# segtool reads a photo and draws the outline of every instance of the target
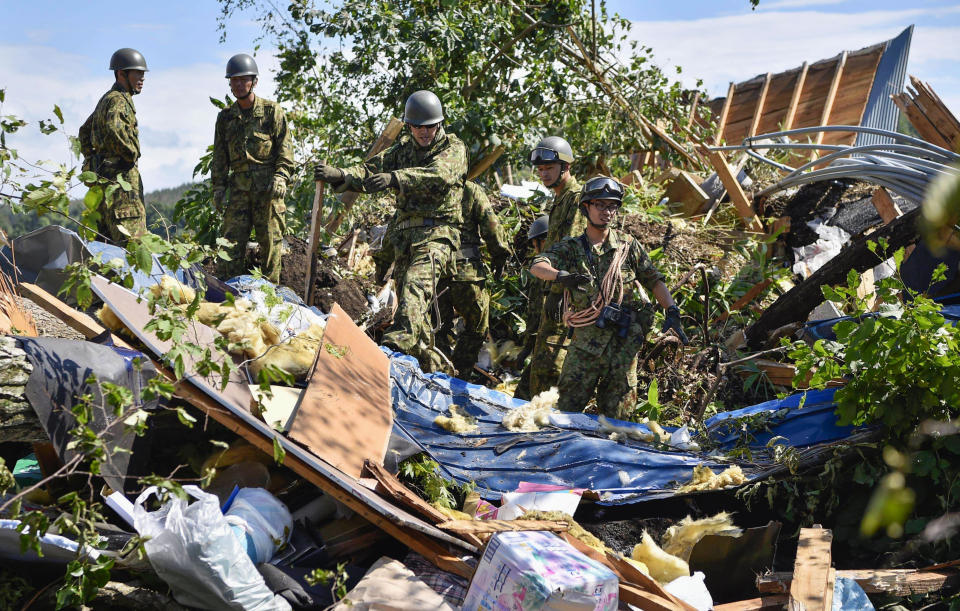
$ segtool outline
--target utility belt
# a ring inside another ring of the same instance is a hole
[[[411,217],[395,225],[395,229],[402,230],[424,227],[431,227],[451,224],[446,219],[427,217]]]
[[[256,164],[245,161],[241,161],[230,164],[230,170],[234,173],[246,173],[260,171],[260,170],[273,172],[274,168],[270,165],[266,164]]]

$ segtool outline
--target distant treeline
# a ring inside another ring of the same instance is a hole
[[[173,218],[175,204],[186,190],[193,186],[191,182],[176,187],[155,190],[145,194],[145,200],[147,219],[147,225],[153,232],[162,233],[161,225],[169,225],[171,235],[183,229],[183,222],[174,223]],[[75,229],[74,223],[58,214],[50,214],[40,217],[33,213],[25,214],[15,214],[7,206],[0,206],[0,227],[11,237],[16,237],[47,225],[56,224]],[[80,199],[71,201],[70,210],[70,215],[75,218],[80,217],[82,203]]]

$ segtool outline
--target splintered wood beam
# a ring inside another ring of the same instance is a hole
[[[792,610],[815,611],[829,611],[832,607],[833,583],[836,574],[831,567],[832,557],[831,553],[832,533],[829,529],[815,528],[801,528],[792,580],[789,593],[790,597],[788,608]]]
[[[798,106],[800,100],[807,75],[809,66],[808,62],[805,61],[801,68],[794,87],[789,105],[780,130],[786,131],[792,129],[793,124]]]
[[[713,607],[713,611],[780,611],[788,601],[788,596],[784,594],[773,594],[751,599],[717,605]]]
[[[505,151],[505,146],[501,144],[496,146],[493,150],[480,160],[468,171],[467,178],[468,180],[472,180],[483,174],[485,172],[500,158]]]
[[[748,133],[748,137],[752,137],[755,136],[762,116],[766,100],[772,77],[772,73],[768,72],[765,77],[755,109],[750,128]]]
[[[942,568],[900,569],[867,569],[837,570],[837,576],[855,580],[867,594],[889,594],[897,596],[904,596],[934,592],[960,584],[960,572],[954,567]],[[792,574],[787,572],[776,572],[757,577],[757,588],[759,592],[768,594],[783,593],[789,591],[792,581]]]
[[[736,88],[736,84],[731,82],[728,88],[728,92],[723,105],[718,122],[717,130],[714,140],[714,145],[719,145],[723,139],[723,135],[729,113]]]
[[[825,102],[821,116],[819,125],[824,126],[829,124],[830,115],[832,111],[834,103],[848,55],[848,51],[843,51],[839,57]],[[816,134],[815,144],[822,144],[825,133],[821,131]],[[818,158],[819,154],[816,150],[811,153],[811,161]]]
[[[703,148],[718,175],[738,213],[750,231],[763,232],[763,227],[739,182],[727,163],[722,153],[718,151],[710,151]]]
[[[321,181],[315,181],[315,194],[312,207],[310,229],[306,250],[307,262],[307,273],[305,278],[304,299],[307,306],[313,306],[314,288],[317,270],[316,253],[320,239],[323,202],[325,187],[325,183]]]
[[[691,127],[696,117],[696,112],[698,108],[699,102],[701,96],[701,92],[697,91],[694,96],[691,106],[691,108],[688,119],[687,128]]]
[[[30,299],[43,309],[89,339],[96,337],[104,333],[107,329],[90,316],[71,307],[58,298],[37,285],[21,281],[17,286],[21,295]],[[114,333],[113,338],[115,345],[129,349],[134,349],[129,343]]]
[[[435,525],[439,528],[459,534],[487,534],[499,532],[528,531],[546,531],[561,532],[569,530],[570,524],[564,521],[530,520],[468,520],[463,519],[445,521]]]
[[[370,159],[390,146],[400,134],[403,127],[403,122],[399,119],[392,117],[378,138],[368,151],[366,156],[365,161]],[[326,230],[331,233],[336,231],[341,223],[344,217],[348,214],[359,197],[359,193],[353,191],[344,193],[341,197],[342,206],[340,212],[336,213],[332,211],[325,224]]]
[[[888,223],[902,215],[902,212],[889,194],[886,189],[882,187],[878,187],[872,194],[871,201],[881,218],[884,224]]]

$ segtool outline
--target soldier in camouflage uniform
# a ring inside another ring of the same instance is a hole
[[[459,227],[462,221],[463,186],[467,168],[466,148],[456,135],[446,133],[441,124],[444,118],[439,98],[430,91],[416,91],[407,99],[403,118],[409,130],[393,145],[363,164],[343,169],[321,164],[315,168],[315,179],[333,184],[338,191],[374,193],[390,188],[396,189],[396,210],[387,237],[396,256],[394,273],[399,301],[393,324],[384,335],[383,344],[416,357],[426,372],[450,370],[435,348],[429,307],[434,297],[437,283],[443,276],[453,276],[456,270],[454,254],[460,249]]]
[[[489,294],[484,284],[491,271],[481,257],[481,236],[490,253],[492,273],[497,280],[501,278],[506,261],[511,254],[511,250],[495,212],[482,188],[475,183],[467,181],[464,187],[462,203],[463,222],[460,227],[461,246],[456,256],[456,272],[454,276],[442,279],[438,292],[446,290],[439,299],[440,311],[442,324],[437,336],[444,340],[452,335],[454,309],[464,320],[464,329],[457,339],[451,360],[461,378],[468,379],[489,330]]]
[[[138,128],[132,96],[141,93],[147,67],[143,56],[135,49],[126,48],[115,51],[110,61],[110,68],[115,74],[115,84],[99,101],[94,111],[82,125],[79,132],[80,147],[84,158],[83,170],[96,172],[99,176],[116,181],[122,180],[128,182],[131,189],[125,190],[122,186],[113,191],[111,198],[104,198],[99,205],[98,233],[111,242],[123,246],[129,238],[146,232],[143,186],[137,165],[140,154]]]
[[[585,220],[577,212],[580,185],[570,173],[570,164],[574,161],[571,146],[563,138],[552,136],[541,140],[531,154],[531,159],[544,185],[554,191],[554,199],[549,210],[549,225],[544,248],[548,248],[565,237],[578,235],[584,230]],[[534,396],[557,384],[566,351],[566,329],[559,319],[559,313],[562,291],[556,287],[549,287],[545,292],[544,303],[530,365],[530,395]]]
[[[526,331],[523,348],[516,361],[522,368],[521,374],[513,396],[519,399],[529,400],[533,397],[530,392],[530,379],[531,367],[524,363],[534,348],[542,314],[544,298],[548,284],[531,275],[529,271],[525,271],[528,282],[527,287],[527,295],[528,301],[524,319]],[[549,215],[544,215],[535,219],[528,230],[527,238],[533,244],[533,257],[543,252],[549,225]]]
[[[595,394],[599,413],[623,420],[631,415],[637,404],[637,355],[652,324],[654,316],[653,306],[637,284],[653,294],[660,305],[666,309],[664,330],[672,329],[687,344],[680,320],[680,313],[660,274],[635,238],[609,227],[622,203],[623,187],[617,180],[600,176],[586,182],[580,199],[582,212],[589,222],[581,236],[566,238],[550,247],[545,253],[534,258],[531,273],[564,289],[572,301],[568,311],[580,315],[592,305],[601,291],[601,283],[613,262],[619,259],[623,290],[622,301],[618,301],[611,290],[599,315],[570,321],[574,331],[558,384],[559,396],[558,409],[565,411],[581,411]]]
[[[229,252],[231,260],[219,263],[218,274],[226,278],[246,273],[249,268],[245,261],[247,241],[252,227],[259,245],[262,273],[274,283],[280,282],[282,242],[286,226],[284,197],[293,166],[290,141],[285,114],[278,104],[255,95],[253,89],[258,79],[258,69],[253,57],[238,53],[227,62],[226,76],[237,102],[219,113],[216,123],[211,171],[214,203],[218,211],[223,211],[223,237],[235,243]],[[224,211],[224,199],[229,187],[229,202]]]

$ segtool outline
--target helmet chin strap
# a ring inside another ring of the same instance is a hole
[[[556,180],[549,184],[544,185],[546,188],[551,189],[557,187],[560,183],[565,171],[570,167],[565,162],[561,162],[561,169]]]
[[[245,99],[249,98],[252,93],[253,95],[253,90],[259,80],[255,76],[251,87],[249,91],[243,96],[239,96],[238,95],[237,100]]]

